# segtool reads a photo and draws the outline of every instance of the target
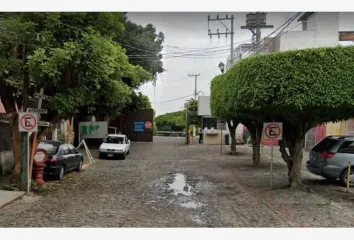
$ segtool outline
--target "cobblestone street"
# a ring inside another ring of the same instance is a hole
[[[345,189],[336,185],[336,183],[327,184],[325,180],[304,172],[303,177],[304,183],[312,188],[313,192],[283,189],[287,182],[286,167],[279,157],[277,150],[274,165],[274,190],[270,190],[269,159],[269,149],[265,148],[261,166],[257,170],[252,167],[251,148],[244,146],[238,147],[238,156],[230,156],[225,153],[229,151],[229,146],[224,146],[224,155],[220,156],[220,146],[201,145],[185,146],[183,138],[173,138],[155,137],[153,143],[132,143],[131,151],[126,160],[99,160],[82,172],[69,174],[62,180],[58,189],[45,196],[28,196],[0,210],[0,227],[354,227],[354,199],[352,193],[342,193]],[[306,162],[307,155],[303,156]]]

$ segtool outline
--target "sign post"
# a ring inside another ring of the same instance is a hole
[[[282,131],[283,131],[282,127],[283,127],[281,122],[272,122],[268,123],[264,123],[263,130],[263,139],[266,140],[271,140],[272,144],[271,145],[271,162],[270,166],[271,176],[271,187],[272,189],[273,181],[273,152],[274,140],[282,140]]]
[[[220,153],[222,156],[222,135],[223,137],[222,132],[224,130],[226,130],[226,121],[224,120],[218,120],[217,123],[217,130],[218,128],[221,132],[220,141],[221,139],[220,144]]]
[[[25,134],[25,138],[21,139],[27,142],[22,142],[22,146],[27,146],[26,148],[22,148],[21,151],[21,172],[25,173],[24,174],[20,176],[24,179],[21,179],[24,184],[26,184],[26,191],[29,192],[30,188],[30,178],[29,155],[30,157],[29,148],[29,142],[28,133],[31,132],[38,132],[38,115],[37,113],[29,112],[19,112],[19,132],[21,132]]]

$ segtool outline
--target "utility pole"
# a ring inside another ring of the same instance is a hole
[[[241,26],[241,29],[247,29],[251,31],[252,33],[253,43],[255,46],[254,45],[254,49],[257,53],[259,51],[261,43],[261,29],[266,28],[274,28],[274,25],[267,25],[266,22],[266,13],[262,12],[255,12],[257,13],[252,13],[246,14],[246,26]]]
[[[213,19],[210,18],[210,16],[208,16],[208,35],[210,36],[210,40],[211,39],[213,35],[217,35],[220,40],[220,35],[226,35],[226,39],[229,33],[230,36],[231,34],[231,39],[230,60],[230,64],[232,65],[234,61],[234,17],[232,14],[230,18],[226,13],[226,17],[224,18],[219,18],[219,15],[217,15],[217,18]],[[220,33],[218,28],[216,33],[212,33],[210,28],[209,27],[209,22],[212,21],[220,21],[226,28],[226,32],[225,32]],[[231,30],[221,21],[226,20],[231,21]]]
[[[197,87],[197,77],[201,75],[199,74],[189,74],[187,75],[191,77],[192,76],[196,77],[195,78],[195,91],[194,92],[195,100],[197,100],[197,94],[198,96]]]
[[[20,165],[21,167],[20,174],[19,189],[22,191],[28,191],[28,178],[29,174],[28,169],[28,133],[26,132],[22,132],[21,135],[21,158]],[[22,108],[23,112],[25,112],[27,108],[28,104],[28,99],[29,81],[29,77],[28,70],[26,64],[26,47],[27,46],[23,45],[23,57],[22,55],[23,61],[23,86],[22,97],[23,101]]]

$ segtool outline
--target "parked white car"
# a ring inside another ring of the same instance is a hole
[[[127,137],[126,135],[120,134],[109,134],[104,140],[99,149],[99,158],[102,159],[109,158],[120,157],[125,160],[126,155],[129,154],[130,146],[130,141]]]

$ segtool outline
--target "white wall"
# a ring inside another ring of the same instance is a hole
[[[319,47],[333,47],[339,44],[338,34],[339,28],[339,13],[318,13],[311,17],[308,21],[308,26],[307,31],[290,31],[283,35],[279,38],[280,42],[280,49],[276,49],[281,51]]]
[[[201,116],[212,116],[210,106],[210,96],[199,96],[198,99],[198,115]]]

